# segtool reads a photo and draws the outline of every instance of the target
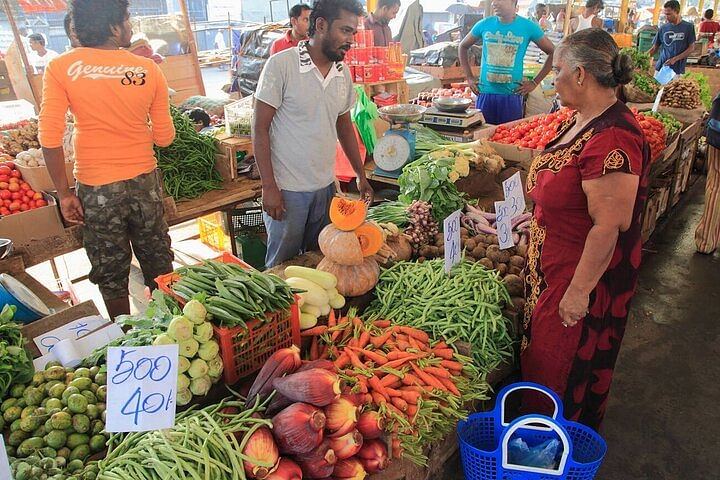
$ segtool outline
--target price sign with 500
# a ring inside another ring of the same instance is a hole
[[[175,401],[177,386],[178,345],[164,345],[147,347],[121,347],[108,349],[108,371],[107,414],[106,431],[111,432],[124,432],[156,430],[175,426]]]

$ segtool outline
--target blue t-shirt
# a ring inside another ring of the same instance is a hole
[[[654,40],[654,44],[660,46],[660,53],[659,58],[656,64],[656,70],[660,70],[666,61],[671,58],[680,54],[689,48],[696,40],[695,29],[692,23],[686,21],[682,21],[678,24],[667,23],[661,26]],[[685,73],[686,58],[671,65],[671,67],[676,73],[681,74]]]
[[[502,23],[499,17],[493,16],[482,20],[475,24],[471,31],[472,35],[482,39],[482,57],[479,84],[480,93],[505,94],[512,94],[521,84],[523,73],[523,63],[526,51],[530,41],[538,41],[545,35],[539,25],[526,18],[518,16],[509,24]]]

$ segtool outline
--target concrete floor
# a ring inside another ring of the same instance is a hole
[[[720,425],[718,385],[720,367],[720,253],[708,256],[695,253],[694,232],[703,210],[704,176],[685,194],[670,218],[662,223],[646,247],[638,289],[614,377],[607,414],[602,434],[608,445],[608,452],[596,480],[693,480],[720,479],[720,466],[715,455],[720,449],[720,438],[715,431]],[[441,479],[456,480],[464,478],[457,454],[448,464]]]

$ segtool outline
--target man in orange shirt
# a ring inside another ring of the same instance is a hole
[[[309,24],[309,19],[312,8],[306,4],[297,4],[290,9],[289,13],[291,29],[287,31],[285,36],[274,41],[270,53],[272,55],[281,51],[297,46],[299,42],[308,38]]]
[[[129,312],[128,279],[133,250],[142,268],[145,285],[155,288],[154,277],[172,270],[173,256],[163,209],[163,195],[152,145],[167,146],[173,142],[175,131],[170,114],[167,82],[158,66],[150,59],[134,55],[125,49],[131,44],[132,28],[129,21],[128,0],[69,0],[72,28],[81,46],[57,57],[48,64],[43,80],[43,98],[39,120],[39,137],[49,171],[59,195],[62,214],[68,222],[83,224],[83,244],[92,266],[89,279],[99,287],[111,318]],[[65,175],[63,139],[68,108],[75,118],[74,137],[76,191],[72,193]]]

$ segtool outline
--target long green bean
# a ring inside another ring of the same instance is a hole
[[[510,323],[503,315],[502,309],[511,299],[497,272],[487,269],[478,263],[464,260],[454,267],[449,275],[444,274],[444,259],[435,259],[421,263],[399,262],[383,272],[376,287],[376,299],[365,312],[365,317],[370,320],[383,318],[426,331],[436,338],[443,338],[449,343],[460,341],[470,343],[474,361],[481,372],[488,373],[497,367],[502,361],[512,357],[512,339],[509,333]]]

